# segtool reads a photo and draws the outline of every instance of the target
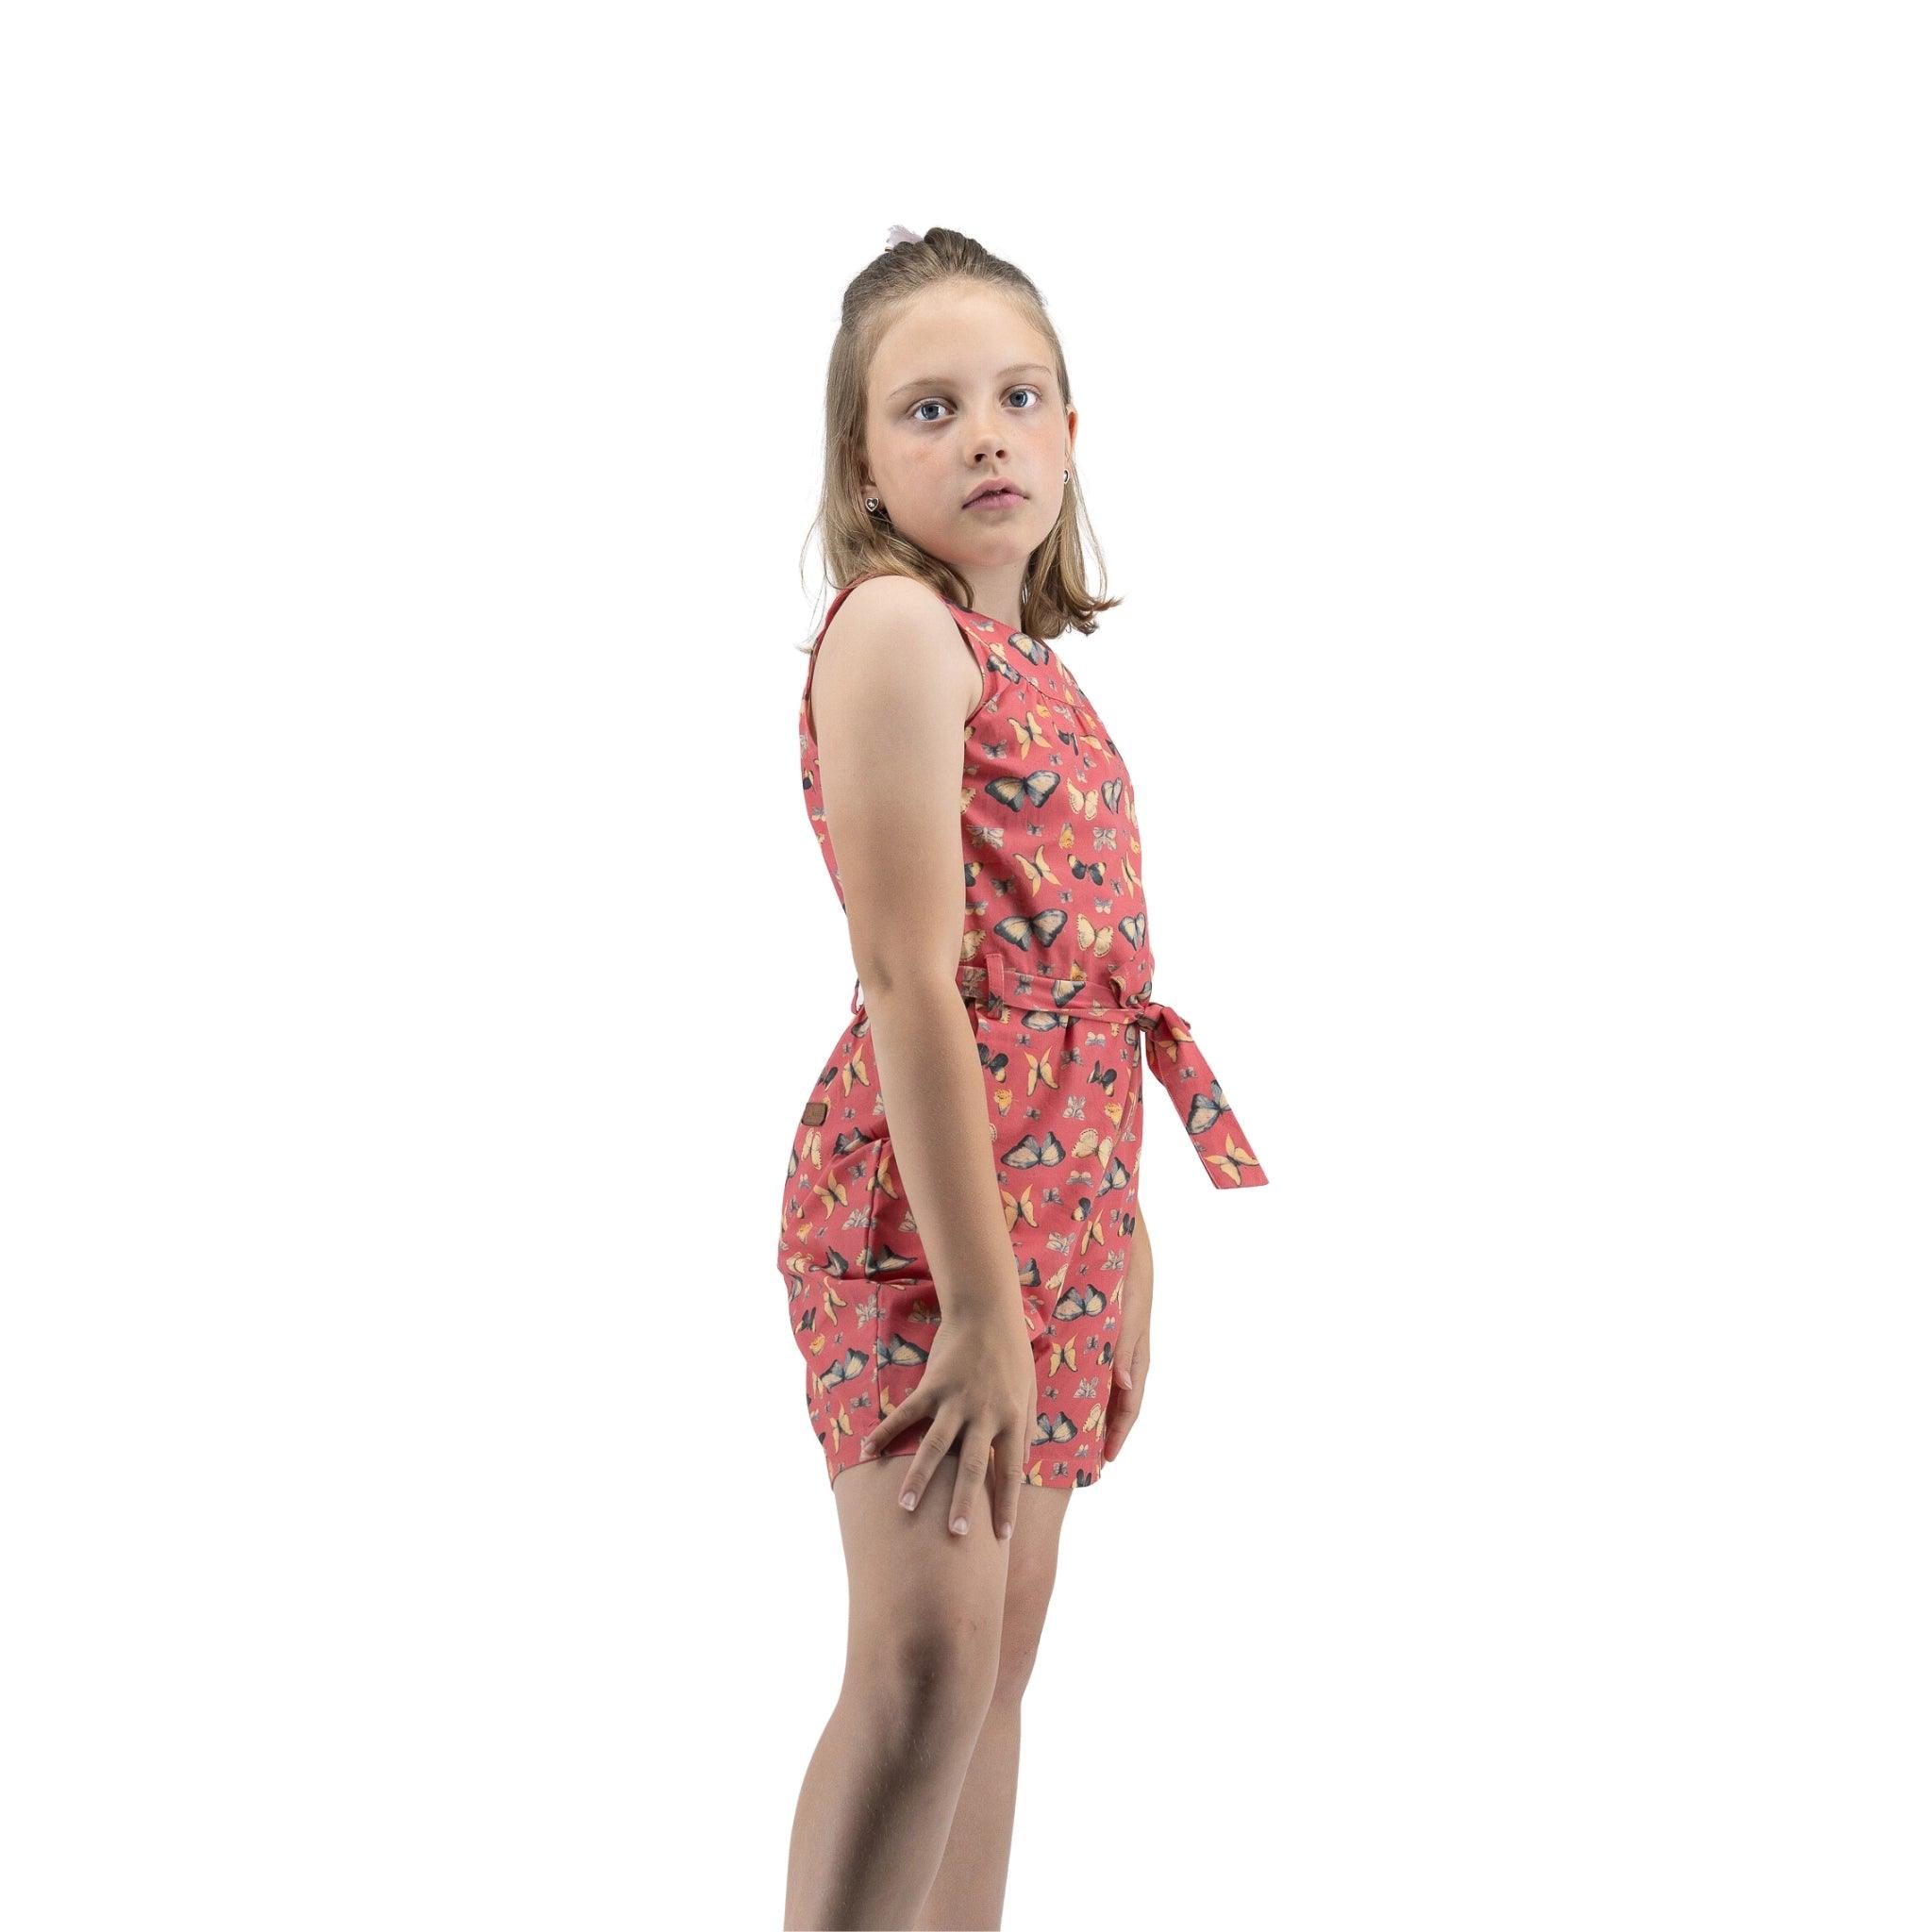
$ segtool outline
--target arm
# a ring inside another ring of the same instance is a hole
[[[1145,1214],[1137,1198],[1135,1229],[1121,1295],[1120,1333],[1117,1339],[1103,1454],[1109,1462],[1117,1457],[1141,1411],[1151,1357],[1150,1327],[1154,1283],[1154,1259]]]
[[[846,906],[853,958],[866,991],[874,1060],[900,1176],[928,1259],[941,1315],[917,1385],[865,1438],[861,1457],[883,1456],[892,1439],[924,1424],[899,1498],[914,1509],[946,1454],[958,1452],[947,1521],[957,1532],[969,1531],[976,1495],[996,1467],[991,1518],[1000,1537],[1012,1535],[1033,1412],[1035,1370],[997,1177],[973,1019],[956,983],[965,915],[959,823],[965,723],[981,700],[981,669],[948,611],[923,585],[883,576],[851,591],[820,644],[815,708],[825,818]]]
[[[895,1156],[944,1311],[997,1307],[1019,1319],[1015,1267],[989,1137],[984,1084],[971,1016],[956,984],[965,911],[959,826],[964,720],[981,700],[981,670],[949,613],[924,585],[887,575],[863,583],[848,595],[822,642],[812,695],[827,831],[837,858],[854,963],[865,991],[874,1057]]]
[[[1116,1361],[1124,1361],[1129,1371],[1130,1386],[1138,1395],[1149,1359],[1150,1343],[1148,1338],[1155,1276],[1154,1258],[1144,1209],[1137,1196],[1135,1227],[1124,1286],[1122,1329]]]

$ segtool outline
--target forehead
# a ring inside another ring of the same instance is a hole
[[[902,385],[941,377],[961,381],[993,380],[1016,365],[1032,365],[1051,377],[1055,363],[1049,343],[1024,309],[1011,300],[983,287],[954,284],[929,289],[911,300],[884,330],[874,354],[869,388],[874,397],[887,397]]]

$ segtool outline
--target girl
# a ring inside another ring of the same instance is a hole
[[[1216,1187],[1256,1188],[1267,1178],[1186,1023],[1156,1000],[1132,785],[1118,747],[1052,640],[1119,603],[1088,593],[1072,462],[1077,420],[1059,341],[1032,281],[962,234],[893,228],[886,251],[847,288],[829,368],[822,529],[835,595],[810,652],[798,722],[806,806],[847,920],[859,984],[804,1107],[788,1163],[777,1256],[849,1565],[850,1611],[844,1688],[808,1770],[792,1833],[786,1925],[998,1925],[1015,1801],[1021,1699],[1043,1623],[1066,1500],[1120,1453],[1145,1393],[1154,1267],[1137,1189],[1142,1043]]]

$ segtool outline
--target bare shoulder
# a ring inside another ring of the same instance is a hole
[[[867,579],[849,591],[828,626],[822,643],[814,689],[827,712],[862,694],[899,712],[920,712],[936,706],[948,709],[954,722],[962,724],[979,707],[983,694],[983,672],[952,610],[929,586],[908,575],[886,575]]]

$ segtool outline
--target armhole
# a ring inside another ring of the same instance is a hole
[[[990,653],[982,642],[974,639],[966,619],[959,609],[942,597],[939,599],[954,621],[961,640],[980,671],[981,698],[961,726],[970,728],[991,703],[997,691]],[[834,617],[849,593],[870,577],[904,574],[877,571],[855,578],[839,590],[828,608],[810,647],[806,679],[800,701],[801,709],[809,720],[809,698],[820,647]],[[810,732],[815,742],[817,735],[814,724]]]
[[[966,618],[958,608],[948,603],[946,608],[954,619],[962,639],[980,671],[981,692],[979,701],[963,724],[962,728],[969,730],[991,704],[997,690],[997,683],[992,670],[991,654],[984,641],[974,637]]]

